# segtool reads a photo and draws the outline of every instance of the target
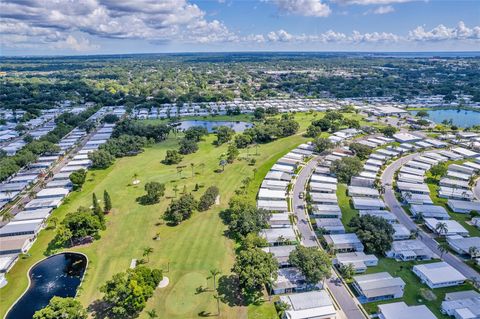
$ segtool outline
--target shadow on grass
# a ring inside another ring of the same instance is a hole
[[[219,297],[221,301],[231,307],[236,306],[246,306],[245,301],[239,288],[239,283],[237,278],[233,274],[228,276],[223,276],[219,278],[217,292],[218,290]]]
[[[87,310],[92,313],[94,319],[101,319],[108,318],[110,308],[108,304],[102,300],[98,299],[93,302],[88,306]]]

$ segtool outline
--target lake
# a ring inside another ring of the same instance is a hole
[[[83,277],[87,264],[87,260],[85,256],[77,253],[64,253],[52,256],[36,264],[31,270],[29,274],[31,281],[29,288],[8,313],[5,319],[31,319],[35,312],[45,307],[53,296],[68,297],[74,297]]]
[[[184,130],[194,126],[201,126],[207,128],[208,132],[212,132],[214,127],[222,126],[226,126],[231,128],[237,132],[243,132],[245,129],[253,127],[252,123],[236,121],[215,121],[193,120],[186,120],[184,121],[180,121],[180,126],[178,126],[179,129]]]
[[[460,109],[437,109],[439,110],[434,110],[426,111],[429,115],[428,119],[441,124],[443,120],[448,120],[452,119],[453,124],[459,127],[465,128],[466,127],[470,127],[474,125],[480,125],[480,112],[476,111]],[[418,112],[413,110],[412,114],[416,114]]]

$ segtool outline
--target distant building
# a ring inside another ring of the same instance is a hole
[[[387,272],[381,272],[372,274],[353,276],[353,287],[356,289],[360,296],[359,301],[363,303],[399,298],[403,297],[405,282],[399,277],[393,277]]]

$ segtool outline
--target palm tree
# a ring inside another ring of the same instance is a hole
[[[199,166],[200,166],[202,170],[202,175],[204,173],[205,163],[200,163]]]
[[[210,272],[211,276],[209,277],[213,278],[213,284],[214,282],[213,288],[214,286],[214,291],[216,291],[216,277],[220,274],[221,274],[220,270],[213,268],[215,269],[211,269]]]
[[[178,166],[176,167],[177,171],[178,175],[179,173],[179,177],[181,177],[181,174],[183,170],[183,167],[181,166]]]
[[[14,215],[9,211],[4,211],[2,214],[2,221],[7,223],[11,221],[12,219],[13,221]]]
[[[275,304],[276,308],[280,316],[280,318],[283,318],[285,314],[286,311],[290,309],[290,305],[288,303],[281,301],[280,301]]]
[[[414,229],[416,230],[411,230],[410,235],[411,233],[411,238],[415,239],[416,238],[420,235],[420,232],[418,228]]]
[[[158,315],[155,309],[153,309],[148,311],[147,310],[147,314],[150,319],[158,318]]]
[[[255,168],[253,170],[253,176],[255,179],[255,176],[258,170],[259,169]]]
[[[190,164],[192,171],[192,177],[194,177],[194,170],[195,164],[194,163],[190,163]]]
[[[143,250],[143,257],[146,257],[147,259],[147,264],[149,261],[149,255],[154,251],[152,247],[145,247]]]
[[[412,193],[410,192],[405,192],[404,194],[404,198],[407,203],[411,200],[412,196]]]
[[[34,199],[36,196],[36,192],[33,190],[32,190],[28,192],[28,196],[30,199]]]
[[[224,167],[227,165],[227,161],[223,159],[221,161],[220,159],[219,165],[222,166],[222,172],[224,171]]]
[[[448,227],[446,223],[444,222],[440,222],[436,224],[435,229],[435,231],[439,237],[440,236],[442,235],[442,232],[445,236],[448,232]]]
[[[416,216],[417,221],[419,222],[423,222],[424,220],[424,214],[421,212],[419,212]]]
[[[469,247],[469,253],[471,258],[474,259],[480,252],[479,248],[475,246],[471,246],[473,247]]]

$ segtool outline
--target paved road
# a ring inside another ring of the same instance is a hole
[[[309,247],[320,247],[316,234],[312,229],[308,217],[304,208],[305,203],[303,199],[300,199],[299,194],[304,191],[307,182],[317,164],[317,160],[321,157],[316,157],[307,163],[297,176],[293,190],[293,198],[292,203],[294,212],[297,218],[297,227],[302,237],[302,245]],[[365,319],[366,317],[359,308],[360,306],[356,298],[352,296],[344,285],[339,281],[337,281],[338,276],[332,268],[332,277],[326,281],[326,285],[338,303],[343,312],[348,319]]]
[[[404,210],[395,196],[395,193],[392,187],[392,184],[395,172],[404,164],[419,154],[412,154],[395,161],[385,169],[381,177],[382,184],[385,188],[384,201],[387,206],[396,216],[401,224],[402,224],[410,230],[419,230],[419,239],[438,256],[442,255],[439,249],[438,243],[433,239],[432,235],[425,232],[420,228],[418,227]],[[448,252],[443,254],[442,259],[460,272],[466,277],[470,279],[475,278],[480,281],[480,274],[478,273],[467,265],[458,257]]]
[[[24,206],[34,198],[29,197],[32,192],[36,194],[42,189],[43,189],[42,184],[49,182],[53,178],[49,178],[48,173],[43,176],[45,177],[40,177],[36,183],[27,191],[23,191],[23,194],[18,196],[21,196],[9,210],[14,215],[22,211]],[[95,129],[81,139],[79,144],[68,152],[52,167],[47,171],[55,174],[57,173],[71,160],[70,157],[75,155],[79,150],[83,148],[90,139],[103,125],[98,125]],[[0,227],[4,227],[3,226],[8,223],[0,220]]]

